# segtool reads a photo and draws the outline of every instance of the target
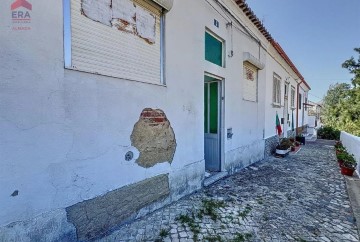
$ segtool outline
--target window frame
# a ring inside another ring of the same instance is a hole
[[[291,85],[291,94],[290,92],[291,100],[291,108],[293,108],[294,110],[295,106],[295,96],[296,94],[295,87]]]
[[[205,30],[204,47],[204,57],[205,61],[209,62],[210,63],[220,67],[225,68],[225,40],[220,37],[210,30],[211,29],[206,28]],[[208,34],[217,40],[221,43],[222,50],[221,51],[221,65],[219,65],[210,61],[206,59],[206,33]]]
[[[273,91],[272,102],[273,106],[280,107],[281,105],[281,87],[282,79],[279,75],[274,72],[273,75]]]
[[[64,64],[64,68],[70,70],[84,72],[77,69],[72,66],[72,27],[71,4],[71,0],[63,0],[63,46]],[[118,77],[110,76],[114,78],[133,81],[147,84],[154,85],[166,86],[165,60],[165,15],[166,11],[162,11],[160,18],[160,77],[160,83],[155,83],[136,80],[128,79],[125,77]],[[88,73],[91,74],[98,75],[107,77],[107,75],[95,73]]]
[[[243,96],[243,100],[253,102],[258,102],[258,84],[259,72],[258,68],[249,62],[245,61],[244,63],[243,61],[243,73],[244,85],[247,85],[247,83],[245,82],[252,81],[255,83],[255,100],[250,100],[250,98],[244,98],[244,93]],[[254,71],[255,78],[252,80],[246,78],[246,68],[247,68],[252,71]],[[243,90],[245,90],[245,88],[243,85]]]

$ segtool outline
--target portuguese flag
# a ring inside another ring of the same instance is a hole
[[[282,130],[279,118],[277,112],[276,115],[276,129],[279,136],[282,134]]]

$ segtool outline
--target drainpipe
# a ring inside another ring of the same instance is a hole
[[[305,82],[304,81],[302,78],[301,80],[297,85],[297,98],[296,96],[297,100],[296,115],[296,136],[298,133],[298,124],[299,108],[299,90],[301,83]]]

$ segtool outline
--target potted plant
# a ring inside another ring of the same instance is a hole
[[[295,146],[298,147],[299,147],[301,143],[297,141],[295,141]]]
[[[336,141],[335,146],[334,144],[335,149],[342,148],[344,147],[342,143],[342,141]]]
[[[341,167],[346,159],[347,159],[348,154],[346,153],[348,152],[342,152],[344,153],[340,153],[336,155],[338,161],[339,167]]]
[[[341,167],[341,174],[349,176],[352,176],[356,168],[357,163],[354,157],[354,155],[346,153],[346,158],[343,163]]]
[[[287,155],[290,151],[290,148],[292,144],[290,140],[286,138],[282,138],[280,142],[278,146],[277,144],[276,150],[276,154],[279,155],[283,156]]]
[[[336,154],[345,153],[346,151],[345,147],[338,147],[340,148],[336,148]]]
[[[295,138],[296,140],[297,141],[303,144],[304,146],[305,144],[305,136],[304,138],[303,134],[298,134],[298,136],[297,134]]]

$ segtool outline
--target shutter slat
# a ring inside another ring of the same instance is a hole
[[[150,44],[140,37],[134,34],[118,30],[115,26],[111,27],[92,20],[81,14],[81,0],[71,0],[71,7],[72,46],[72,65],[74,69],[97,74],[157,84],[160,84],[161,65],[160,60],[161,51],[160,50],[160,24],[161,10],[156,5],[144,0],[134,0],[136,5],[145,9],[156,17],[156,21],[155,44]]]

